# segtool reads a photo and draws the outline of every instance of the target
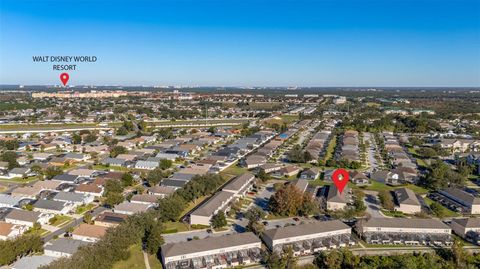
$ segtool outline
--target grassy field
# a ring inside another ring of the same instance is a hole
[[[97,206],[94,204],[90,204],[86,205],[77,207],[76,211],[74,212],[77,214],[82,214],[95,208]]]
[[[60,227],[65,225],[72,220],[72,218],[67,216],[61,215],[56,215],[56,220],[52,223],[50,223],[50,225]]]
[[[442,206],[443,210],[444,217],[450,218],[451,217],[456,217],[460,216],[460,214],[449,209],[440,204]],[[425,197],[424,200],[427,205],[430,206],[434,201],[427,197]]]
[[[188,231],[189,229],[188,225],[184,223],[180,222],[167,222],[163,224],[164,226],[164,233],[172,233]]]
[[[24,178],[19,177],[10,179],[0,179],[0,182],[5,182],[17,184],[25,184],[30,183],[39,179],[35,176],[32,177]]]
[[[337,137],[335,136],[333,136],[331,140],[330,140],[327,148],[325,154],[324,160],[326,161],[333,158],[334,150],[335,150]]]
[[[140,244],[136,244],[132,246],[131,246],[129,250],[130,250],[130,256],[127,260],[121,261],[115,263],[112,268],[115,269],[144,269],[146,268],[144,260],[143,252],[142,252]],[[148,258],[151,268],[157,269],[161,269],[162,267],[161,263],[155,255],[148,255]]]
[[[220,174],[223,175],[232,175],[236,176],[241,175],[249,171],[247,170],[249,169],[244,168],[246,167],[242,167],[238,166],[235,162],[235,164],[233,164],[229,167],[221,172]]]
[[[94,165],[93,168],[97,170],[111,170],[123,172],[129,171],[129,169],[125,167],[113,166],[108,166],[97,164],[99,165]]]

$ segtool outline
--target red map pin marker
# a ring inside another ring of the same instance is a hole
[[[335,185],[340,192],[341,194],[349,180],[349,174],[347,170],[339,168],[341,169],[338,169],[333,172],[332,179]]]
[[[69,79],[69,77],[68,73],[63,73],[61,74],[60,75],[60,79],[64,86],[66,86],[67,83]]]

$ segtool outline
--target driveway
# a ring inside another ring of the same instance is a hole
[[[381,208],[379,201],[376,194],[373,192],[368,192],[370,193],[366,193],[364,201],[367,208],[366,210],[368,214],[370,214],[371,217],[376,218],[385,218],[386,216],[382,214],[380,210]]]

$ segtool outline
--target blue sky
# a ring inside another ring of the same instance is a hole
[[[75,71],[70,71],[70,84],[123,85],[205,85],[230,86],[480,86],[480,0],[346,0],[288,1],[284,0],[162,1],[9,0],[0,0],[0,84],[50,84],[59,83],[58,75],[62,72],[52,70],[51,64],[33,63],[33,55],[94,55],[98,57],[97,63],[80,63]]]

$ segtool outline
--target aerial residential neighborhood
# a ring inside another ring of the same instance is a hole
[[[165,268],[220,268],[240,266],[263,266],[275,268],[272,264],[294,257],[303,263],[313,262],[317,254],[344,249],[359,255],[375,255],[386,249],[403,254],[406,247],[419,253],[463,244],[465,252],[476,253],[479,249],[480,182],[476,154],[477,133],[468,133],[466,129],[479,128],[475,120],[446,120],[435,114],[382,115],[383,105],[393,106],[385,99],[392,94],[388,91],[377,92],[381,97],[356,97],[323,94],[312,97],[306,94],[295,97],[237,93],[208,94],[191,89],[187,92],[165,90],[161,92],[128,92],[124,95],[91,100],[87,97],[76,99],[39,94],[15,93],[14,98],[4,95],[8,102],[40,102],[64,107],[60,115],[57,109],[4,111],[1,140],[4,167],[0,181],[0,224],[2,240],[40,240],[43,253],[16,257],[9,262],[13,268],[23,268],[22,264],[39,266],[70,257],[85,246],[103,243],[107,234],[143,221],[145,237],[141,246],[133,242],[125,248],[144,249],[152,263]],[[85,126],[79,113],[67,109],[73,101],[81,107],[97,103],[94,123]],[[161,120],[165,100],[175,100],[179,95],[192,97],[175,105],[170,111],[189,111],[190,117],[178,112],[175,120]],[[340,168],[348,171],[348,185],[341,189],[335,182],[335,171]],[[365,105],[378,112],[377,116],[356,120]],[[39,122],[37,112],[52,115],[52,122]],[[410,92],[404,96],[417,96],[409,103],[425,102],[421,94]],[[135,105],[139,97],[149,101],[149,110]],[[353,101],[357,106],[344,114],[324,112],[341,111]],[[117,115],[107,104],[116,103],[114,109],[125,113]],[[448,122],[453,128],[444,128],[439,124]],[[14,113],[26,114],[22,118],[12,117]],[[210,102],[206,110],[199,102]],[[333,102],[341,97],[345,97],[345,102]],[[416,126],[399,125],[409,121]],[[397,122],[393,130],[390,126],[393,120]],[[148,222],[162,222],[149,227]],[[410,131],[420,127],[424,132]],[[456,93],[449,97],[455,101]],[[64,120],[69,114],[71,122]]]
[[[55,0],[0,0],[0,269],[478,269],[480,266],[480,0],[156,0],[75,1]]]

